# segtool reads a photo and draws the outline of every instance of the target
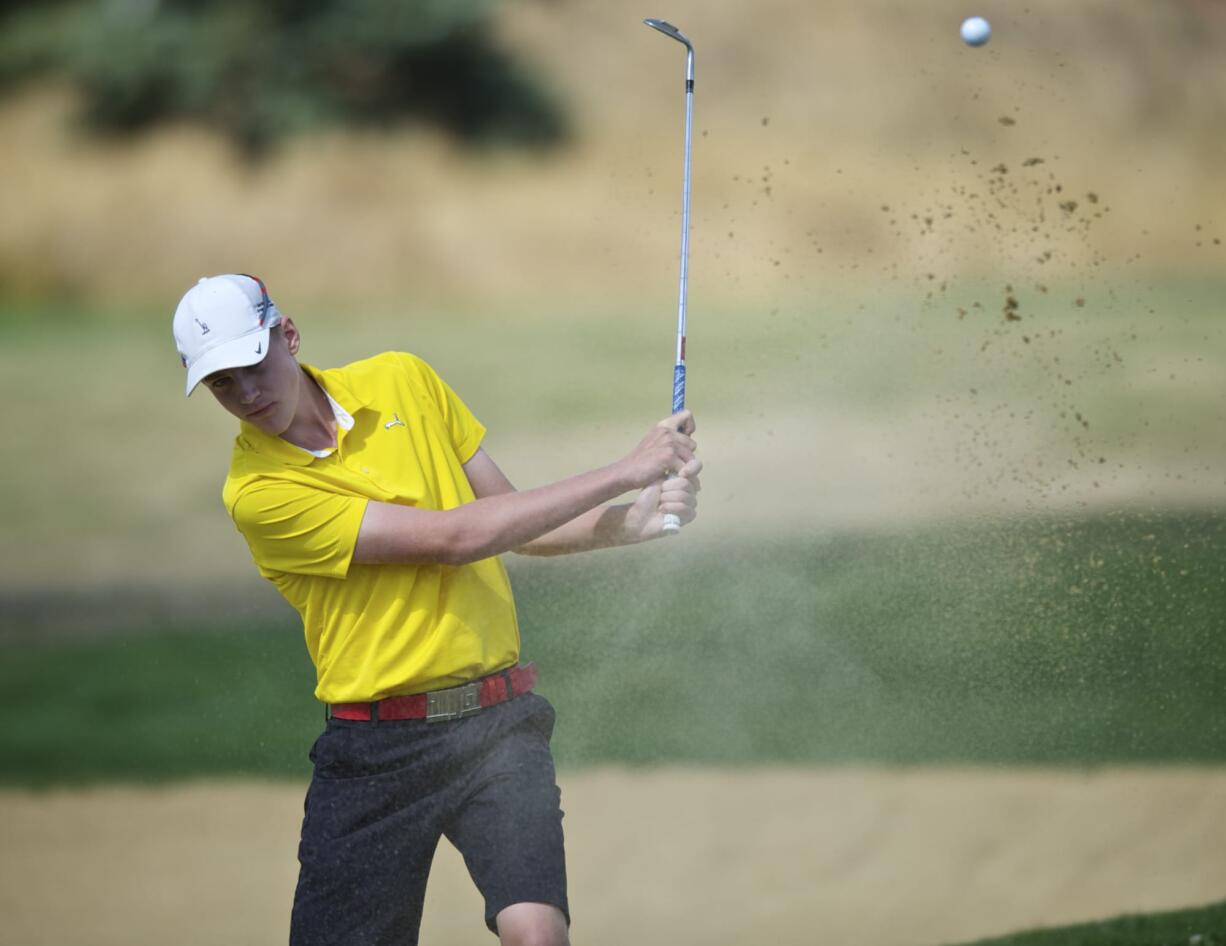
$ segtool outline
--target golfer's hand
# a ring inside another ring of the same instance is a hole
[[[661,421],[650,431],[621,463],[627,483],[627,488],[644,488],[654,483],[660,483],[683,470],[687,463],[693,460],[696,444],[691,435],[695,429],[694,418],[686,409]]]
[[[683,525],[693,521],[697,514],[698,493],[701,488],[699,474],[703,467],[701,460],[693,458],[682,467],[678,474],[645,487],[627,511],[624,523],[627,544],[675,533],[663,531],[664,516],[668,514],[676,515]]]
[[[642,472],[652,477],[641,485],[642,491],[628,510],[624,524],[626,542],[637,542],[667,534],[663,530],[665,515],[674,514],[684,524],[693,520],[697,513],[697,494],[701,487],[699,474],[704,466],[694,455],[696,444],[692,436],[697,428],[692,414],[687,409],[660,421],[626,460],[637,463],[640,459],[646,464]]]

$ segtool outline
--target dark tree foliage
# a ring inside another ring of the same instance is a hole
[[[0,93],[45,75],[67,77],[81,94],[83,124],[101,133],[130,133],[170,119],[199,121],[221,130],[254,156],[290,135],[327,126],[386,127],[405,119],[431,122],[470,144],[500,142],[541,146],[558,141],[566,130],[560,106],[518,60],[496,44],[489,26],[490,0],[0,0]]]

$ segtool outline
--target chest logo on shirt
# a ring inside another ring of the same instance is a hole
[[[398,416],[398,413],[393,413],[393,420],[385,423],[384,425],[385,429],[390,429],[395,426],[408,427]]]

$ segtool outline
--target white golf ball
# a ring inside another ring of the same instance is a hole
[[[982,17],[975,16],[964,19],[960,29],[962,39],[967,44],[973,47],[978,47],[986,44],[991,35],[991,27],[987,20]]]

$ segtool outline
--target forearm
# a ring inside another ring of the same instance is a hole
[[[535,489],[482,498],[451,510],[447,514],[452,520],[452,545],[461,561],[475,561],[512,550],[529,550],[530,554],[556,554],[616,544],[616,530],[625,512],[601,505],[630,489],[619,466],[615,464]]]
[[[521,546],[514,548],[515,552],[528,555],[552,556],[631,544],[642,540],[630,534],[625,527],[626,514],[631,507],[627,504],[601,506],[580,515],[559,527]]]

